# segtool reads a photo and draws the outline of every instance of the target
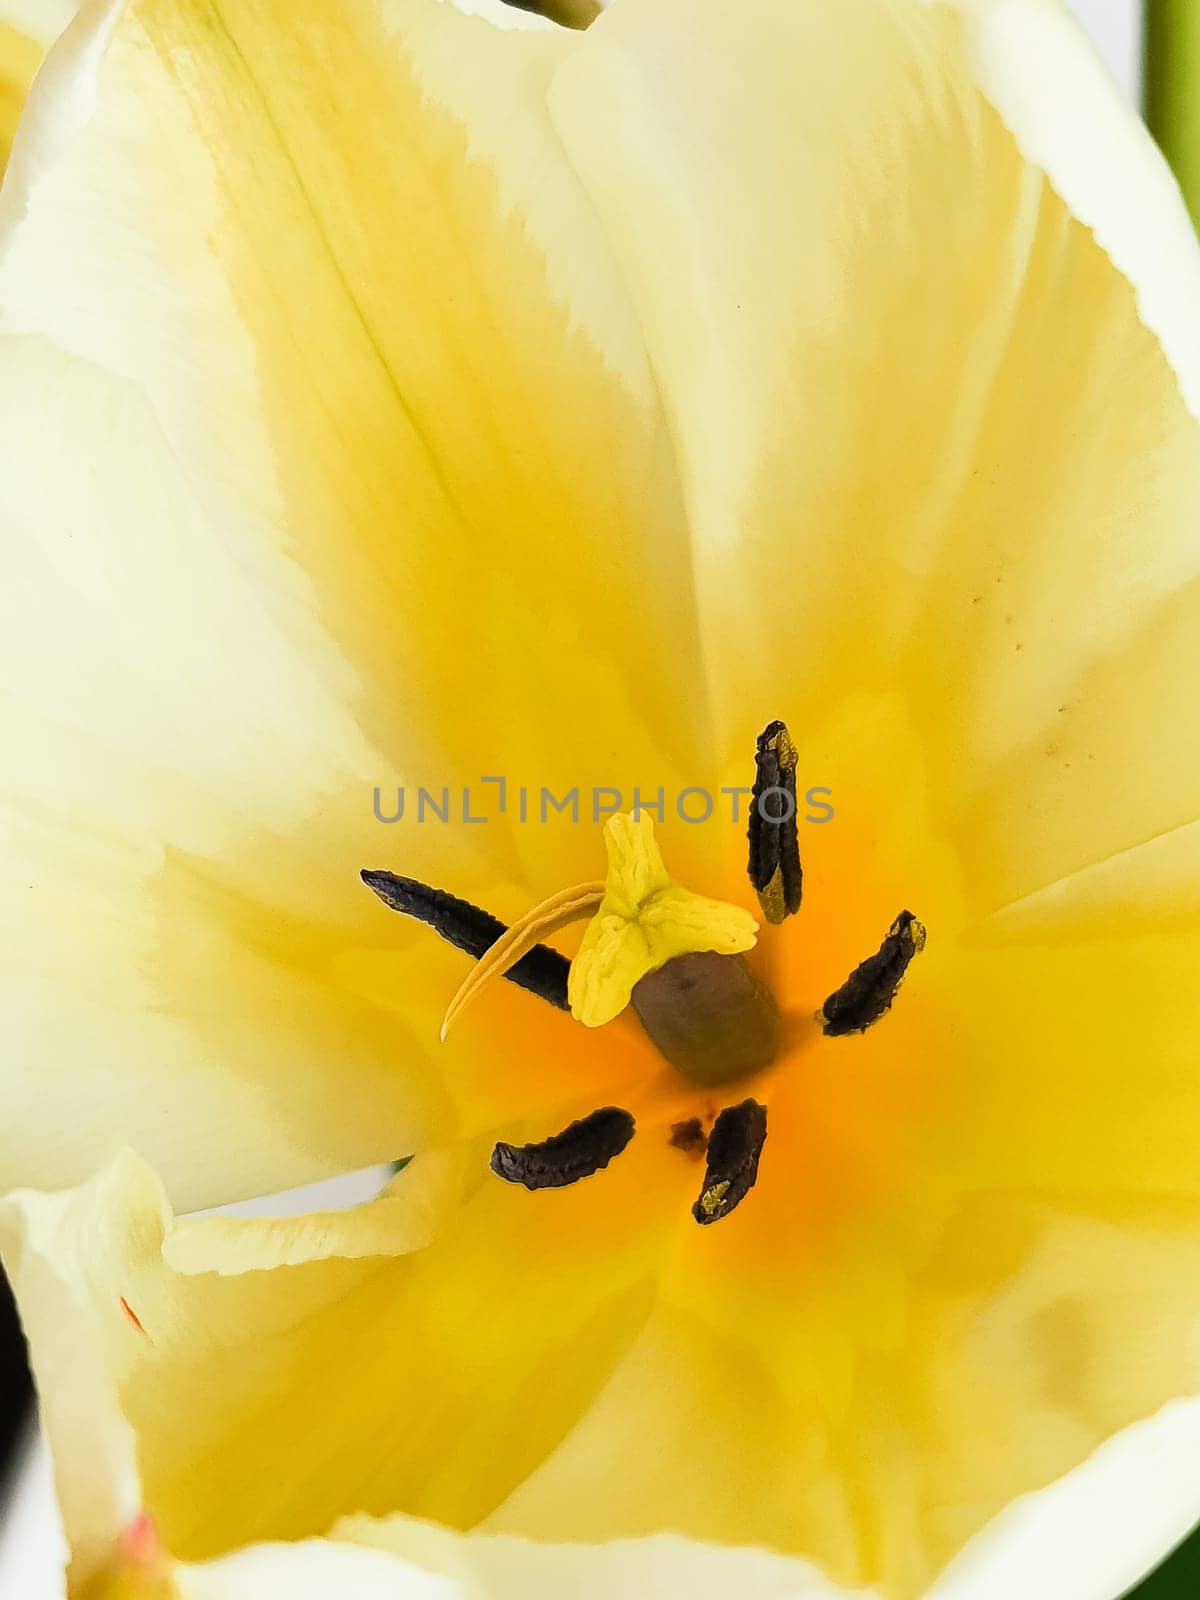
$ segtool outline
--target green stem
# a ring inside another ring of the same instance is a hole
[[[1149,126],[1176,174],[1194,220],[1200,226],[1200,3],[1196,0],[1145,0],[1145,114]]]

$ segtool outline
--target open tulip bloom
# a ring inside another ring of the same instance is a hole
[[[995,1597],[995,1519],[1152,1416],[1163,1428],[1200,1381],[1200,755],[1200,253],[1168,169],[1054,0],[622,0],[582,32],[484,0],[95,0],[66,31],[32,88],[0,199],[0,653],[4,915],[0,1242],[28,1333],[70,1550],[70,1593],[90,1600],[672,1596]],[[1154,1562],[1198,1507],[1158,1466],[1166,1521],[1098,1490],[1086,1523],[1105,1556],[1003,1594],[1107,1600]],[[187,1214],[407,1157],[374,1200],[345,1210],[281,1217]]]

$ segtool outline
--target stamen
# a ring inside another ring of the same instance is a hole
[[[521,1184],[530,1190],[568,1186],[603,1169],[626,1148],[635,1131],[634,1117],[628,1112],[617,1107],[606,1107],[595,1111],[542,1142],[517,1147],[501,1141],[495,1145],[490,1163],[493,1173],[510,1183]]]
[[[466,901],[414,880],[384,870],[363,870],[360,878],[389,908],[427,924],[451,945],[478,960],[507,933],[506,923]],[[567,988],[570,962],[559,952],[539,943],[503,974],[507,979],[560,1009],[568,1010]]]
[[[784,722],[772,721],[758,738],[756,750],[756,772],[748,831],[749,851],[748,873],[766,919],[776,925],[798,911],[801,903],[803,878],[799,852],[796,789],[797,752]]]
[[[859,965],[842,986],[826,999],[820,1014],[824,1034],[837,1037],[866,1030],[889,1009],[914,955],[924,950],[927,930],[905,909],[894,922],[878,951]]]
[[[546,899],[519,918],[488,950],[452,997],[443,1020],[440,1037],[444,1041],[454,1020],[492,978],[503,976],[536,946],[540,938],[559,931],[573,923],[591,916],[604,897],[604,884],[596,882],[565,889]]]
[[[705,1178],[700,1197],[692,1208],[693,1218],[702,1225],[708,1225],[729,1215],[756,1183],[759,1160],[767,1133],[767,1115],[765,1107],[754,1099],[747,1099],[739,1105],[721,1110],[709,1136]]]

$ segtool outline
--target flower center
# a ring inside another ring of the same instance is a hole
[[[603,1026],[631,1006],[648,1038],[686,1081],[705,1090],[753,1076],[776,1062],[783,1030],[778,1004],[744,956],[757,943],[758,925],[745,909],[693,893],[667,873],[647,815],[613,816],[604,831],[609,860],[606,880],[560,890],[508,927],[490,914],[445,892],[385,871],[363,871],[363,880],[388,906],[427,924],[477,963],[447,1008],[442,1032],[491,978],[506,978],[570,1014],[586,1027]],[[774,721],[757,740],[750,826],[748,874],[767,923],[780,924],[800,910],[803,883],[796,820],[796,750],[784,722]],[[690,1153],[706,1150],[705,1182],[692,1214],[703,1225],[727,1216],[753,1187],[767,1134],[767,1109],[755,1099],[722,1109],[706,1136],[699,1118],[674,1125],[667,1144]],[[533,1145],[496,1144],[490,1166],[497,1176],[532,1190],[565,1186],[596,1173],[622,1152],[636,1130],[631,1113],[610,1105]],[[925,947],[925,929],[907,909],[896,918],[880,946],[825,1000],[816,1017],[830,1039],[863,1032],[888,1012],[913,957]],[[584,918],[588,926],[573,962],[540,941]]]

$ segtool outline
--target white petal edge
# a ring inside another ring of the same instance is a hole
[[[479,1600],[478,1591],[471,1592],[452,1579],[423,1571],[419,1567],[386,1552],[325,1541],[310,1541],[292,1545],[260,1545],[200,1566],[176,1568],[173,1574],[180,1600],[283,1600],[326,1600],[336,1593],[346,1600]]]
[[[1124,1430],[1068,1476],[1015,1502],[967,1546],[927,1593],[926,1600],[1013,1600],[1013,1596],[1054,1596],[1056,1600],[1112,1600],[1155,1569],[1200,1519],[1200,1398],[1172,1402],[1153,1417]],[[804,1564],[763,1551],[708,1547],[669,1535],[602,1546],[538,1546],[507,1536],[463,1536],[402,1517],[383,1521],[352,1517],[337,1526],[337,1536],[400,1550],[431,1570],[453,1572],[475,1581],[462,1592],[490,1600],[535,1600],[567,1592],[579,1600],[606,1600],[612,1593],[686,1594],[696,1600],[744,1594],[750,1600],[832,1600],[845,1594]]]
[[[1195,416],[1200,416],[1200,247],[1175,178],[1142,120],[1126,102],[1077,21],[1058,0],[926,0],[935,5],[951,4],[961,15],[980,88],[1011,131],[1025,157],[1044,169],[1056,189],[1135,287],[1142,318],[1155,333],[1178,376],[1184,399]]]
[[[1013,1504],[967,1547],[927,1594],[926,1600],[1012,1600],[1012,1596],[1054,1596],[1056,1600],[1111,1600],[1149,1574],[1190,1531],[1200,1513],[1200,1398],[1168,1404],[1159,1414],[1122,1432],[1064,1479]],[[763,1600],[851,1600],[805,1563],[759,1550],[710,1547],[670,1535],[598,1546],[541,1546],[502,1536],[464,1536],[405,1518],[378,1521],[351,1517],[334,1530],[338,1537],[397,1551],[431,1572],[451,1574],[461,1583],[452,1593],[477,1600],[544,1600],[568,1592],[577,1600],[603,1600],[615,1593],[689,1596],[689,1600],[722,1600],[731,1593]],[[870,1600],[864,1591],[855,1591],[854,1600]]]
[[[1200,1520],[1200,1397],[1172,1402],[1154,1416],[1119,1433],[1065,1478],[1014,1503],[967,1545],[929,1592],[926,1600],[1013,1600],[1013,1596],[1054,1596],[1056,1600],[1111,1600],[1154,1571]]]
[[[25,213],[33,179],[85,124],[94,109],[96,70],[119,12],[121,0],[83,0],[83,5],[57,39],[55,49],[44,62],[30,88],[9,157],[0,194],[0,249],[4,248]]]
[[[795,1600],[872,1600],[873,1591],[848,1590],[834,1584],[806,1562],[761,1549],[710,1545],[669,1533],[599,1544],[540,1544],[512,1536],[463,1534],[405,1517],[381,1519],[354,1517],[341,1520],[333,1536],[366,1546],[398,1552],[428,1571],[453,1575],[460,1585],[453,1592],[464,1600],[524,1600],[611,1600],[612,1596],[650,1597],[659,1600]]]

